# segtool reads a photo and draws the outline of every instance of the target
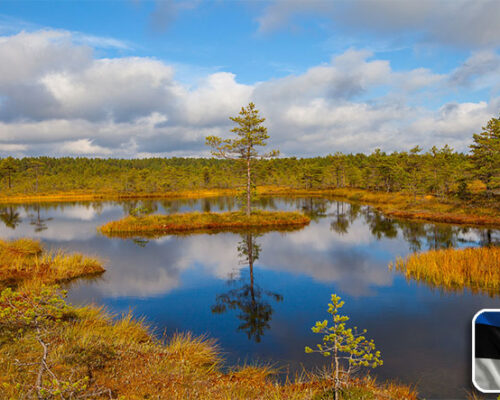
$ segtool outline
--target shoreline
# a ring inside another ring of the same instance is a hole
[[[368,191],[363,189],[343,188],[321,189],[301,189],[271,186],[261,186],[257,188],[257,193],[262,196],[300,196],[329,197],[372,206],[389,217],[413,220],[473,226],[500,227],[500,211],[494,208],[489,204],[485,207],[477,206],[468,202],[449,199],[439,199],[430,195],[421,195],[414,198],[410,195],[399,192],[392,193]],[[17,204],[63,202],[94,201],[113,201],[139,199],[194,199],[236,195],[240,192],[234,188],[225,189],[204,189],[187,191],[144,193],[127,193],[105,192],[98,193],[72,192],[60,192],[35,195],[24,195],[0,196],[0,204]]]

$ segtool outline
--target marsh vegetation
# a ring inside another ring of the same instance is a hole
[[[470,289],[473,293],[482,292],[496,297],[500,295],[500,247],[487,247],[456,249],[452,248],[426,251],[422,253],[414,253],[404,258],[399,258],[391,267],[402,273],[409,279],[413,279],[435,288],[461,292],[465,289]]]
[[[71,399],[138,399],[151,398],[174,399],[308,399],[328,397],[331,382],[323,376],[306,372],[294,382],[280,383],[272,378],[277,371],[270,367],[250,365],[232,368],[224,372],[220,349],[213,340],[188,334],[178,334],[168,337],[154,338],[147,326],[127,315],[117,319],[95,307],[73,307],[66,302],[63,294],[55,288],[40,287],[18,291],[4,290],[0,296],[0,395],[4,398]],[[416,399],[416,393],[409,387],[392,384],[379,384],[368,378],[351,380],[344,390],[346,394],[360,392],[373,398]]]
[[[100,261],[94,258],[87,257],[79,253],[73,254],[68,254],[62,251],[46,251],[39,241],[28,239],[17,239],[19,240],[6,241],[0,240],[0,289],[6,286],[52,284],[68,281],[80,277],[90,276],[100,274],[104,272],[103,268]]]

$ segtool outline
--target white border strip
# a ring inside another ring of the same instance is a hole
[[[483,393],[500,393],[500,388],[497,390],[489,390],[483,389],[476,383],[475,378],[475,321],[479,315],[485,312],[496,312],[500,313],[500,309],[491,309],[482,309],[477,312],[474,316],[472,320],[472,382],[475,388],[479,391]]]

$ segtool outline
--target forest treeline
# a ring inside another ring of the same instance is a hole
[[[284,158],[256,161],[254,165],[254,183],[261,185],[272,185],[308,189],[348,187],[390,192],[405,191],[414,194],[430,193],[443,196],[453,194],[465,197],[471,190],[477,190],[478,179],[470,156],[452,151],[448,146],[439,149],[435,148],[421,155],[416,148],[408,152],[396,152],[388,154],[378,150],[369,155],[361,154],[336,154],[323,157],[305,158]],[[41,193],[80,190],[96,192],[106,191],[151,193],[165,191],[192,190],[202,188],[233,188],[243,185],[240,162],[233,160],[222,160],[202,158],[101,159],[97,158],[64,158],[38,157],[18,159],[10,158],[3,159],[0,165],[2,174],[0,191],[12,193]],[[485,189],[488,183],[483,181]]]
[[[3,159],[1,164],[2,174],[0,191],[15,193],[29,193],[79,190],[153,193],[163,191],[189,190],[201,188],[233,188],[243,185],[241,167],[238,161],[197,158],[102,159],[94,158],[64,158],[37,157],[19,159],[9,158]],[[415,149],[409,152],[396,152],[388,154],[378,150],[369,155],[361,154],[335,154],[324,157],[306,158],[285,158],[255,161],[254,168],[255,183],[262,185],[273,185],[309,189],[340,187],[351,187],[390,192],[403,191],[414,193],[431,193],[439,195],[466,195],[471,183],[477,179],[469,156],[455,152],[447,146],[421,154]]]
[[[337,153],[322,157],[304,158],[291,157],[256,160],[252,161],[253,184],[278,186],[302,189],[321,189],[342,187],[367,189],[373,191],[396,192],[403,191],[413,195],[428,194],[466,198],[472,193],[483,192],[487,194],[497,192],[500,187],[500,119],[492,118],[480,134],[474,134],[470,153],[466,154],[455,151],[447,145],[441,148],[433,147],[425,153],[418,146],[408,151],[387,153],[377,149],[370,154],[347,154]],[[28,157],[19,159],[8,157],[0,160],[0,194],[30,194],[69,191],[136,193],[147,193],[218,188],[235,188],[245,184],[242,161],[210,158],[168,158],[124,159]]]

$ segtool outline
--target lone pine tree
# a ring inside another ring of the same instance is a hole
[[[250,102],[247,107],[242,107],[238,116],[229,118],[237,125],[230,131],[238,136],[233,139],[225,139],[215,136],[210,136],[206,137],[206,144],[212,148],[212,153],[215,157],[222,158],[240,160],[244,162],[246,167],[246,213],[249,217],[251,213],[251,195],[252,179],[251,174],[254,160],[276,157],[279,153],[276,149],[266,153],[259,153],[256,147],[259,146],[263,147],[267,145],[266,141],[269,137],[266,127],[261,124],[266,120],[259,116],[259,112],[255,107],[254,103]]]

